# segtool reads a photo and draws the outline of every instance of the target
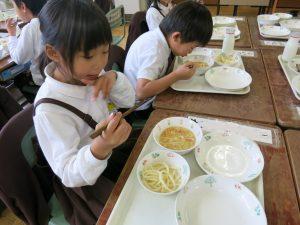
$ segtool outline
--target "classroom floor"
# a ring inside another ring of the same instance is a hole
[[[26,225],[22,221],[15,216],[10,210],[6,209],[1,213],[0,218],[0,225]],[[258,7],[253,7],[243,6],[238,8],[238,16],[253,16],[257,15],[258,11]],[[225,7],[221,7],[220,14],[221,15],[232,15],[233,11],[233,7],[229,6],[223,6]],[[123,48],[125,48],[128,32],[128,23],[126,26],[126,33],[125,38],[121,41],[119,45]],[[117,28],[112,31],[113,35],[117,35],[115,36],[121,35],[123,30],[121,28]],[[216,15],[216,7],[208,7],[213,15]],[[290,10],[289,9],[280,9],[281,12],[285,12]]]

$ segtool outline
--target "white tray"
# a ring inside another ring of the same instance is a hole
[[[175,202],[177,193],[169,196],[161,196],[153,194],[147,191],[139,184],[136,173],[137,165],[139,161],[147,154],[155,150],[160,149],[155,142],[151,132],[151,134],[147,140],[131,173],[118,199],[108,220],[107,225],[152,225],[156,224],[167,225],[175,225],[177,224],[175,216]],[[263,179],[262,174],[251,182],[244,183],[255,195],[264,207]],[[190,179],[205,174],[200,168],[195,159],[194,153],[193,151],[183,157],[188,161],[191,170]]]
[[[223,41],[224,38],[223,38],[219,36],[214,35],[214,34],[213,32],[211,39],[213,41]],[[239,37],[243,34],[239,33],[241,34],[237,36],[235,36],[235,40],[237,40],[241,38]],[[235,26],[236,27],[234,28],[239,30],[238,25],[237,27],[237,23]]]
[[[204,73],[203,75],[196,75],[191,78],[192,79],[186,80],[182,80],[178,81],[172,85],[171,84],[171,88],[177,91],[194,92],[208,93],[227,94],[238,95],[242,95],[246,94],[250,92],[250,86],[247,87],[238,91],[232,91],[216,89],[209,85],[205,79]],[[241,69],[245,70],[245,68],[241,57],[239,54],[239,62],[236,67],[241,68]],[[214,55],[220,54],[221,50],[222,49],[210,49],[214,51]],[[178,66],[178,57],[176,57],[174,65],[174,71]],[[217,66],[216,62],[214,66]]]
[[[285,40],[289,39],[289,36],[291,35],[283,36],[271,36],[261,33],[261,26],[262,26],[258,21],[257,19],[258,26],[259,32],[262,37],[269,39],[280,39]],[[280,24],[275,24],[278,25]]]
[[[284,62],[282,59],[282,55],[280,55],[279,54],[278,59],[283,70],[286,77],[291,88],[293,92],[295,97],[299,100],[300,100],[300,95],[298,95],[298,93],[294,89],[292,85],[292,79],[296,76],[298,75],[288,67],[287,62]]]

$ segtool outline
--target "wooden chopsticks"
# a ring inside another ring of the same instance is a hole
[[[147,98],[147,99],[141,102],[140,102],[129,109],[124,113],[123,112],[122,118],[126,117],[127,116],[137,109],[138,108],[144,104],[151,99],[149,98]],[[99,128],[92,133],[91,132],[90,138],[94,139],[95,138],[102,134],[103,131],[107,128],[107,124]]]

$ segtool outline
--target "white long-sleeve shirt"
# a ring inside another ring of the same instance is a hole
[[[164,6],[164,5],[158,2],[158,6],[160,9],[160,13],[157,9],[153,7],[153,2],[147,11],[146,14],[146,20],[148,27],[150,31],[155,29],[158,28],[160,23],[163,19],[170,11],[173,7],[174,6],[170,3],[169,2],[168,6]]]
[[[38,60],[38,56],[42,53],[43,49],[42,40],[40,29],[40,24],[38,18],[33,18],[30,23],[24,26],[19,37],[15,36],[9,36],[8,48],[9,50],[10,56],[16,64],[23,64],[27,63],[31,61],[30,70],[32,74],[33,80],[35,84],[40,86],[44,81],[44,79],[41,74],[39,68]]]
[[[78,116],[64,108],[53,104],[43,103],[36,108],[36,113],[34,117],[34,123],[39,143],[48,162],[55,174],[61,178],[63,184],[68,187],[77,187],[94,184],[98,178],[107,166],[107,159],[103,160],[99,160],[92,155],[91,150],[91,146],[92,140],[89,136],[93,130]],[[42,98],[53,98],[65,102],[90,115],[97,122],[104,120],[109,116],[107,101],[100,96],[94,101],[91,100],[93,90],[93,86],[84,86],[72,85],[60,82],[51,77],[55,68],[55,63],[50,63],[45,70],[46,78],[44,83],[40,88],[36,97],[35,102]],[[115,84],[111,90],[109,98],[116,106],[125,108],[132,107],[135,102],[135,95],[134,90],[124,74],[118,72],[118,77]]]

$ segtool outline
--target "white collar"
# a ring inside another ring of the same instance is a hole
[[[169,46],[166,38],[162,32],[159,27],[157,28],[156,28],[153,30],[157,35],[161,41],[163,45],[163,48],[167,51],[168,51],[170,55],[171,51],[171,50]]]
[[[74,85],[61,82],[53,78],[53,74],[56,67],[55,63],[53,62],[51,62],[51,63],[47,65],[44,71],[46,76],[45,82],[53,91],[58,92],[64,95],[75,98],[84,99],[85,99],[88,92],[91,87],[90,86],[86,86]]]

